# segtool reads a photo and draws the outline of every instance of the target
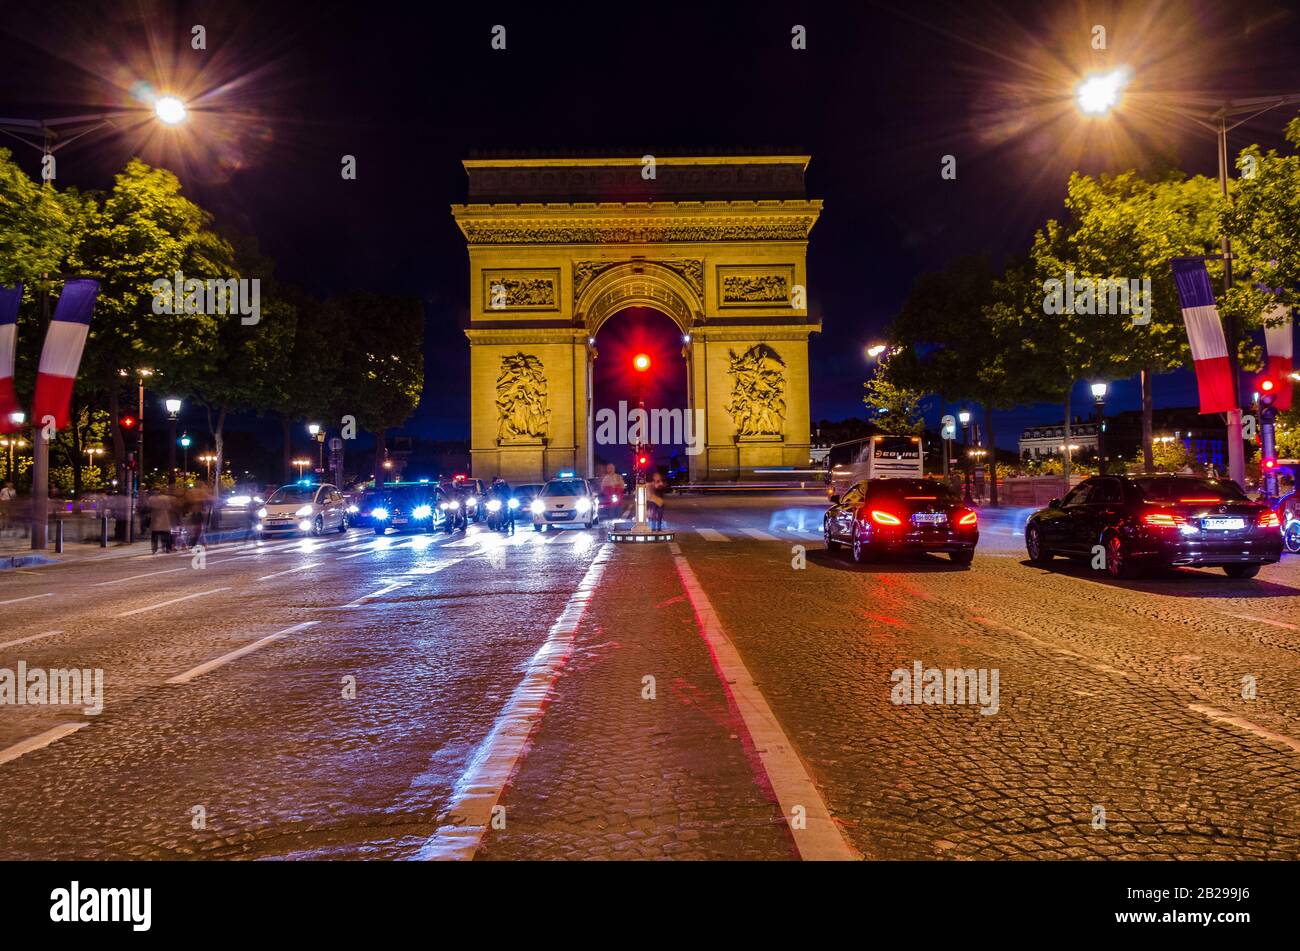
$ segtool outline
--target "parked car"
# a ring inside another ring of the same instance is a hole
[[[970,565],[979,539],[977,512],[963,504],[961,498],[946,484],[934,479],[874,478],[859,481],[842,495],[831,494],[831,504],[824,517],[824,539],[828,550],[835,551],[847,545],[855,562],[861,562],[875,554],[946,552],[955,564]]]
[[[1279,561],[1283,542],[1279,515],[1263,503],[1251,501],[1234,482],[1187,475],[1167,474],[1144,476],[1098,476],[1079,483],[1066,496],[1030,516],[1024,533],[1030,561],[1044,565],[1057,555],[1080,558],[1093,558],[1099,545],[1104,551],[1105,570],[1115,579],[1138,578],[1148,567],[1220,567],[1232,578],[1254,578],[1262,565]]]
[[[346,501],[336,486],[326,483],[318,484],[299,482],[281,486],[268,498],[265,505],[257,510],[254,530],[262,535],[287,534],[301,534],[320,535],[327,531],[345,532],[349,524]]]

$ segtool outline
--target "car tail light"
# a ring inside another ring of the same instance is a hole
[[[1265,528],[1280,528],[1281,524],[1278,514],[1272,511],[1267,511],[1261,514],[1257,522],[1258,527]]]
[[[871,520],[877,524],[891,526],[901,525],[901,520],[896,516],[890,513],[879,510],[872,510],[870,514]]]
[[[972,526],[977,524],[977,512],[971,511],[963,514],[957,519],[957,524],[961,526]]]
[[[1186,521],[1183,516],[1177,514],[1165,512],[1149,512],[1142,515],[1142,522],[1149,526],[1160,528],[1175,528],[1184,525]]]
[[[1179,498],[1178,501],[1181,504],[1218,504],[1225,500],[1219,497],[1189,497],[1187,498]]]

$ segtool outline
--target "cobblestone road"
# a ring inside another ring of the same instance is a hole
[[[1289,557],[1248,582],[1193,569],[1122,584],[1061,560],[1046,570],[1026,564],[1015,512],[985,519],[980,552],[968,570],[937,556],[859,566],[822,548],[816,496],[673,498],[674,545],[611,546],[600,531],[423,537],[363,535],[212,549],[201,569],[187,555],[90,558],[0,575],[0,670],[103,669],[103,712],[89,715],[81,705],[0,704],[0,858],[220,857],[459,858],[908,858],[1300,858],[1300,561]],[[969,669],[997,691],[951,704],[895,703],[897,679],[920,669]]]

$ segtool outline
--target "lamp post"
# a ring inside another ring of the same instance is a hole
[[[969,426],[972,414],[964,408],[958,412],[958,417],[963,429],[963,500],[966,505],[973,505],[970,481],[970,459],[968,449]]]
[[[319,424],[312,423],[307,426],[310,435],[318,444],[318,463],[319,469],[323,472],[324,468],[323,449],[324,451],[325,434]]]
[[[179,413],[182,407],[182,401],[177,398],[169,398],[164,402],[169,415],[169,461],[168,484],[169,488],[173,488],[176,480],[175,452],[177,443],[176,430],[176,425]]]
[[[1095,402],[1097,422],[1097,438],[1099,465],[1099,475],[1106,475],[1106,457],[1104,437],[1105,432],[1104,411],[1104,403],[1108,388],[1106,383],[1100,382],[1091,385],[1091,391]]]
[[[305,467],[309,466],[311,461],[309,458],[304,458],[300,457],[292,460],[291,465],[297,466],[299,470],[298,475],[300,481],[303,477]]]
[[[1216,136],[1219,191],[1226,200],[1229,194],[1228,179],[1228,133],[1250,120],[1274,109],[1300,103],[1300,92],[1278,95],[1224,100],[1217,108],[1199,111],[1178,108],[1164,103],[1165,108],[1213,132]],[[1224,314],[1224,329],[1234,405],[1227,413],[1229,472],[1230,479],[1244,486],[1245,464],[1238,356],[1238,327],[1236,314]],[[1076,88],[1076,103],[1085,115],[1100,117],[1108,115],[1119,105],[1132,73],[1126,66],[1106,73],[1089,76]],[[1229,292],[1233,284],[1232,249],[1230,236],[1225,229],[1220,238],[1224,290]]]
[[[182,447],[183,453],[183,471],[188,472],[188,450],[193,441],[187,433],[181,436],[176,442]]]
[[[204,453],[195,458],[199,461],[205,463],[207,467],[207,479],[210,484],[212,478],[212,464],[216,461],[217,457],[214,453]]]

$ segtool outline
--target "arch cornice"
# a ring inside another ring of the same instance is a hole
[[[688,333],[704,312],[700,296],[687,280],[669,267],[651,262],[633,261],[612,266],[604,270],[585,286],[575,302],[575,312],[583,322],[589,336],[594,337],[604,322],[616,313],[628,307],[645,306],[661,311],[672,319],[683,333]]]

